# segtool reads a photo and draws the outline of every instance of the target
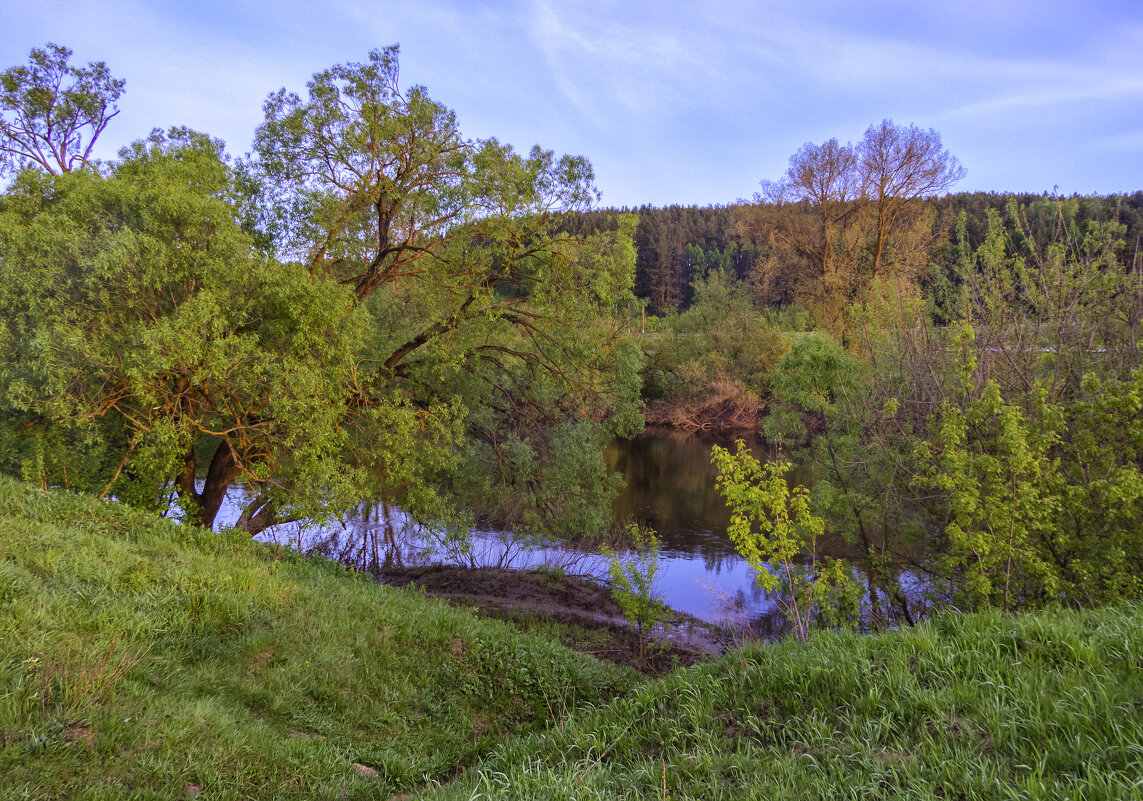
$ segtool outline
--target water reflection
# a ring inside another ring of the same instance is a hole
[[[670,607],[709,622],[729,623],[760,636],[778,636],[786,626],[781,604],[758,586],[751,569],[735,551],[726,533],[730,515],[717,491],[710,453],[712,444],[733,447],[733,438],[705,437],[651,429],[633,440],[613,443],[604,454],[609,468],[622,474],[627,487],[612,505],[616,522],[635,520],[652,525],[663,542],[656,589]],[[509,567],[523,569],[544,565],[559,568],[569,574],[605,578],[608,563],[598,552],[587,547],[551,546],[504,531],[473,531],[468,538],[451,537],[445,532],[417,524],[396,508],[383,504],[364,504],[357,514],[341,523],[319,526],[294,523],[272,528],[258,538],[328,557],[380,576],[387,570],[436,563],[469,567]],[[223,510],[220,523],[234,522],[241,504],[240,489]],[[760,459],[774,456],[758,437],[747,442],[753,453]],[[796,470],[791,480],[808,484],[809,476]]]
[[[608,469],[624,476],[625,488],[612,505],[614,517],[619,523],[632,520],[648,524],[655,529],[663,543],[664,553],[702,557],[708,571],[719,572],[725,558],[739,559],[726,534],[730,515],[715,486],[716,471],[711,463],[711,447],[716,444],[733,448],[732,438],[682,433],[668,429],[650,429],[634,439],[615,442],[604,451]],[[761,439],[755,435],[748,435],[747,444],[757,458],[766,459],[767,454]]]

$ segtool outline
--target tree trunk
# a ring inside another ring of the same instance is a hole
[[[222,442],[218,446],[212,458],[202,491],[196,489],[197,468],[193,444],[188,450],[184,463],[184,467],[177,480],[179,494],[184,500],[193,501],[194,512],[191,519],[204,528],[211,529],[223,501],[229,488],[240,471],[232,450],[228,443]]]

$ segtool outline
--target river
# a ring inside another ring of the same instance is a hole
[[[698,436],[651,428],[636,438],[611,444],[604,453],[608,468],[623,475],[626,487],[613,503],[613,515],[619,524],[634,520],[653,526],[661,540],[660,561],[655,589],[669,607],[706,621],[748,628],[765,637],[782,629],[784,617],[779,606],[756,585],[752,571],[735,550],[726,533],[730,515],[717,490],[710,455],[712,444],[733,447],[733,437]],[[412,566],[431,563],[528,568],[545,565],[570,573],[605,577],[608,561],[594,549],[536,545],[505,531],[473,531],[469,542],[451,542],[443,535],[417,526],[393,508],[375,507],[344,523],[320,527],[293,524],[275,527],[258,538],[322,554],[358,568],[382,572],[386,566]],[[752,437],[748,444],[759,459],[768,455],[761,440]],[[237,498],[219,518],[224,525],[227,515],[237,517]],[[795,482],[809,479],[797,468],[791,477]]]

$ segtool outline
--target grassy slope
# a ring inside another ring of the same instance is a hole
[[[64,493],[39,493],[0,477],[0,798],[170,797],[257,798],[386,797],[405,790],[458,799],[491,798],[822,798],[1143,798],[1143,611],[1139,607],[1009,618],[998,615],[948,616],[914,630],[871,637],[823,633],[810,641],[749,649],[644,685],[625,672],[490,622],[283,551],[182,528],[142,513]],[[435,793],[429,787],[484,759]],[[354,762],[377,771],[364,776]]]
[[[509,734],[540,730],[578,704],[603,702],[635,684],[633,674],[424,598],[420,593],[383,587],[328,562],[303,560],[288,551],[181,527],[144,513],[66,493],[42,493],[0,477],[0,798],[252,797],[263,798],[378,797],[446,781]]]
[[[479,768],[432,798],[833,799],[1143,799],[1143,609],[1131,607],[1080,613],[1062,612],[1016,618],[992,614],[942,617],[916,629],[871,636],[823,633],[806,644],[791,643],[745,650],[640,687],[610,705],[570,717],[555,733],[509,741]]]

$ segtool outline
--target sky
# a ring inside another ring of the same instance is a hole
[[[103,158],[155,128],[185,125],[226,140],[228,152],[239,157],[250,149],[266,95],[283,87],[302,93],[311,74],[338,63],[366,61],[371,49],[399,43],[402,85],[424,85],[432,98],[453,109],[466,138],[497,138],[525,152],[533,146],[585,156],[593,163],[604,206],[727,204],[752,197],[762,180],[779,179],[802,144],[859,140],[868,127],[885,119],[935,130],[968,174],[953,190],[1108,194],[1143,190],[1143,0],[844,0],[689,0],[223,0],[51,0],[0,0],[0,69],[26,62],[29,49],[53,42],[73,49],[73,64],[101,60],[127,84],[119,112],[100,142]]]

